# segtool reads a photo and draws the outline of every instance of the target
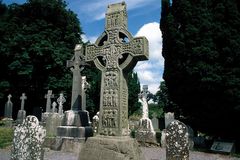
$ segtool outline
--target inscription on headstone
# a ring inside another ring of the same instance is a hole
[[[13,144],[12,159],[25,160],[43,160],[43,145],[44,139],[46,135],[46,131],[43,127],[39,125],[39,123],[38,119],[34,116],[27,116],[23,123],[18,125],[15,129],[14,132]]]
[[[187,127],[185,124],[177,120],[173,120],[168,126],[166,130],[166,160],[189,160],[189,147]]]
[[[119,136],[128,135],[128,89],[126,80],[126,76],[132,68],[136,65],[137,61],[147,60],[148,56],[148,40],[144,37],[133,38],[131,34],[127,30],[127,18],[126,7],[125,3],[121,3],[123,4],[118,4],[109,6],[106,14],[105,31],[97,40],[95,44],[88,45],[86,48],[86,62],[93,62],[96,66],[102,73],[101,90],[100,97],[100,106],[99,129],[99,134],[113,136]],[[128,39],[128,41],[124,40]]]

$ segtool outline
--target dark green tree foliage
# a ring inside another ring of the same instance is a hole
[[[139,102],[138,104],[138,95],[140,92],[140,83],[138,78],[137,73],[131,72],[128,75],[127,79],[128,87],[128,91],[129,95],[128,104],[129,116],[131,115],[139,109],[141,105],[140,104]]]
[[[239,1],[235,0],[173,0],[171,7],[168,0],[162,0],[162,8],[161,28],[163,35],[163,54],[165,61],[164,79],[168,88],[170,98],[181,108],[182,114],[194,128],[204,132],[212,133],[213,135],[226,137],[230,138],[239,136],[240,132],[238,127],[234,127],[240,120],[240,42],[240,8]]]
[[[47,93],[47,89],[52,89],[56,95],[63,91],[67,92],[68,103],[70,100],[70,96],[72,76],[71,71],[66,68],[66,60],[70,59],[73,55],[73,50],[76,44],[81,42],[80,34],[82,33],[77,16],[71,11],[66,9],[66,3],[61,0],[30,0],[26,3],[21,5],[13,4],[7,7],[1,3],[0,12],[0,64],[0,85],[1,91],[0,98],[3,98],[3,95],[7,96],[8,93],[11,93],[15,99],[15,102],[20,102],[19,97],[23,91],[28,97],[26,109],[31,111],[32,108],[36,106],[41,106],[45,107],[44,95]],[[15,104],[17,110],[18,104]],[[69,107],[71,105],[65,105]]]

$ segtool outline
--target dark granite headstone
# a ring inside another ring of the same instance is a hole
[[[177,120],[173,120],[167,127],[166,132],[166,160],[189,160],[189,147],[187,127],[185,124]]]

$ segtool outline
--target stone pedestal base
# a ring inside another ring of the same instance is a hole
[[[87,112],[85,111],[76,111],[70,110],[65,112],[63,118],[61,126],[57,127],[57,136],[60,137],[68,137],[81,138],[93,136],[93,130],[89,123],[89,117]]]
[[[57,127],[57,136],[62,137],[69,137],[80,138],[89,137],[93,136],[93,130],[91,126],[84,127],[68,126],[61,126]]]
[[[137,141],[144,143],[146,142],[147,143],[151,143],[156,144],[157,142],[156,138],[156,134],[155,132],[147,131],[136,131],[136,135],[135,133]]]
[[[88,138],[86,142],[82,148],[78,158],[78,160],[144,160],[141,150],[140,150],[138,142],[134,139],[131,138],[127,136],[125,137],[105,136],[98,136],[94,137]]]
[[[19,110],[17,116],[17,124],[21,124],[26,117],[26,111],[24,110]]]
[[[140,119],[138,131],[137,129],[136,133],[136,137],[137,141],[145,143],[145,142],[148,143],[157,143],[156,137],[156,133],[153,128],[151,120],[148,118],[144,118]]]

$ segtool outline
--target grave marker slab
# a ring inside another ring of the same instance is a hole
[[[216,152],[229,153],[229,154],[234,152],[235,150],[235,148],[234,143],[230,142],[224,142],[218,141],[214,141],[213,145],[211,146],[211,150]]]
[[[177,120],[173,120],[168,126],[166,130],[166,160],[189,160],[189,147],[188,138],[187,126],[183,123]]]
[[[27,116],[24,120],[22,124],[20,124],[15,128],[14,133],[13,144],[12,159],[25,160],[43,160],[43,144],[46,133],[45,129],[43,129],[43,127],[39,125],[39,123],[38,119],[34,116]]]

